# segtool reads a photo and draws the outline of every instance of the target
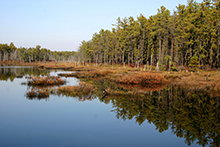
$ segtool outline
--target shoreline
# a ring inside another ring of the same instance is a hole
[[[133,77],[135,75],[145,74],[149,73],[152,75],[158,75],[163,76],[168,82],[165,84],[170,85],[183,86],[188,88],[189,89],[208,89],[216,92],[220,92],[220,72],[214,71],[206,71],[200,70],[197,72],[188,72],[187,70],[177,71],[170,71],[172,72],[164,71],[160,71],[158,72],[155,70],[150,71],[141,67],[139,68],[133,68],[128,66],[127,65],[125,69],[122,65],[107,65],[103,64],[99,65],[93,64],[79,64],[75,62],[36,62],[28,63],[8,61],[9,62],[0,62],[4,67],[4,64],[8,66],[12,65],[15,66],[33,66],[37,67],[41,69],[61,69],[67,71],[76,71],[75,75],[72,76],[76,76],[79,78],[103,78],[107,80],[116,81],[115,79],[122,77],[129,76]]]

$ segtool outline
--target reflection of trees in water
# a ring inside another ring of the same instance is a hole
[[[12,81],[17,77],[22,77],[26,75],[31,76],[47,75],[51,74],[50,73],[50,71],[46,70],[40,70],[37,68],[32,67],[30,68],[0,68],[0,80],[7,81],[9,78],[11,82]]]
[[[111,102],[114,109],[111,111],[116,113],[116,117],[125,120],[134,118],[139,125],[143,124],[146,119],[148,123],[153,123],[156,127],[159,132],[164,132],[165,130],[172,129],[172,133],[181,138],[184,137],[186,145],[190,145],[195,142],[200,145],[205,146],[205,145],[220,146],[220,123],[219,118],[220,116],[219,99],[218,97],[212,97],[211,94],[204,90],[191,91],[183,88],[168,86],[162,90],[154,91],[146,91],[144,96],[136,95],[131,96],[126,94],[126,90],[121,87],[121,89],[125,91],[125,95],[112,95],[110,94],[99,98],[101,102],[103,102],[107,104]],[[100,88],[100,92],[109,86],[114,88],[120,90],[120,87],[114,86],[103,81],[102,82],[98,81],[101,83],[103,82],[103,84]]]
[[[16,76],[15,73],[12,73],[10,68],[0,68],[0,80],[8,81],[6,80],[10,79],[10,81],[13,81],[14,80]]]
[[[130,87],[118,85],[104,80],[95,80],[93,81],[85,81],[94,84],[97,89],[94,97],[86,96],[77,96],[72,98],[81,101],[90,100],[95,99],[97,95],[100,101],[107,104],[112,102],[113,108],[112,112],[116,113],[116,117],[124,120],[128,120],[135,119],[138,124],[141,125],[146,121],[154,124],[159,132],[163,132],[171,128],[173,135],[174,133],[177,137],[184,138],[187,145],[191,145],[192,143],[196,143],[203,146],[209,145],[214,146],[220,146],[220,114],[219,101],[220,101],[218,97],[213,97],[208,91],[204,90],[189,90],[182,88],[171,86],[167,86],[162,90],[158,90],[162,88],[153,87],[154,91],[148,91],[144,88],[133,86]],[[57,93],[53,91],[53,94],[57,95]],[[113,93],[118,90],[118,93]],[[107,90],[110,93],[106,93]]]

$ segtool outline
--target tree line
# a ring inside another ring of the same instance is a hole
[[[118,17],[116,22],[111,30],[107,30],[101,29],[98,33],[94,33],[91,40],[87,41],[82,41],[78,51],[79,56],[79,60],[99,63],[131,64],[135,66],[140,66],[144,64],[154,65],[159,64],[160,68],[165,66],[170,62],[179,66],[188,66],[192,57],[196,57],[200,66],[205,66],[207,65],[212,68],[216,68],[219,67],[219,56],[220,34],[220,5],[219,0],[204,0],[200,4],[193,0],[188,0],[187,5],[178,4],[172,14],[166,7],[162,6],[158,9],[157,14],[147,18],[140,14],[136,20],[131,16],[123,18]]]
[[[0,44],[0,61],[11,61],[11,60],[27,62],[44,61],[74,61],[75,59],[75,52],[73,51],[52,51],[43,47],[42,49],[40,45],[36,45],[36,47],[28,47],[30,48],[21,47],[17,48],[12,41],[9,45],[7,44]]]

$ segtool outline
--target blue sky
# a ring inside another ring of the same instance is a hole
[[[16,47],[34,47],[40,44],[42,48],[46,48],[55,51],[77,51],[77,49],[82,40],[90,40],[95,32],[99,32],[100,29],[111,29],[117,18],[120,17],[122,18],[132,16],[135,18],[141,14],[148,18],[148,17],[157,13],[157,9],[164,6],[172,12],[178,4],[186,4],[187,0],[111,0],[107,1],[99,0],[0,0],[0,43],[8,43],[13,42]],[[202,0],[197,0],[197,2],[202,2]]]

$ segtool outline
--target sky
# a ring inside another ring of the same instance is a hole
[[[16,47],[35,47],[39,45],[43,48],[49,49],[53,51],[76,51],[83,40],[87,41],[91,39],[93,34],[100,31],[102,29],[107,29],[111,30],[113,24],[115,24],[118,17],[123,18],[132,16],[136,19],[142,13],[146,18],[157,13],[157,9],[164,6],[172,12],[178,4],[187,4],[187,0],[110,0],[106,1],[102,0],[0,0],[0,43],[5,43],[10,44],[12,41]],[[197,0],[197,2],[202,2],[202,0]]]

